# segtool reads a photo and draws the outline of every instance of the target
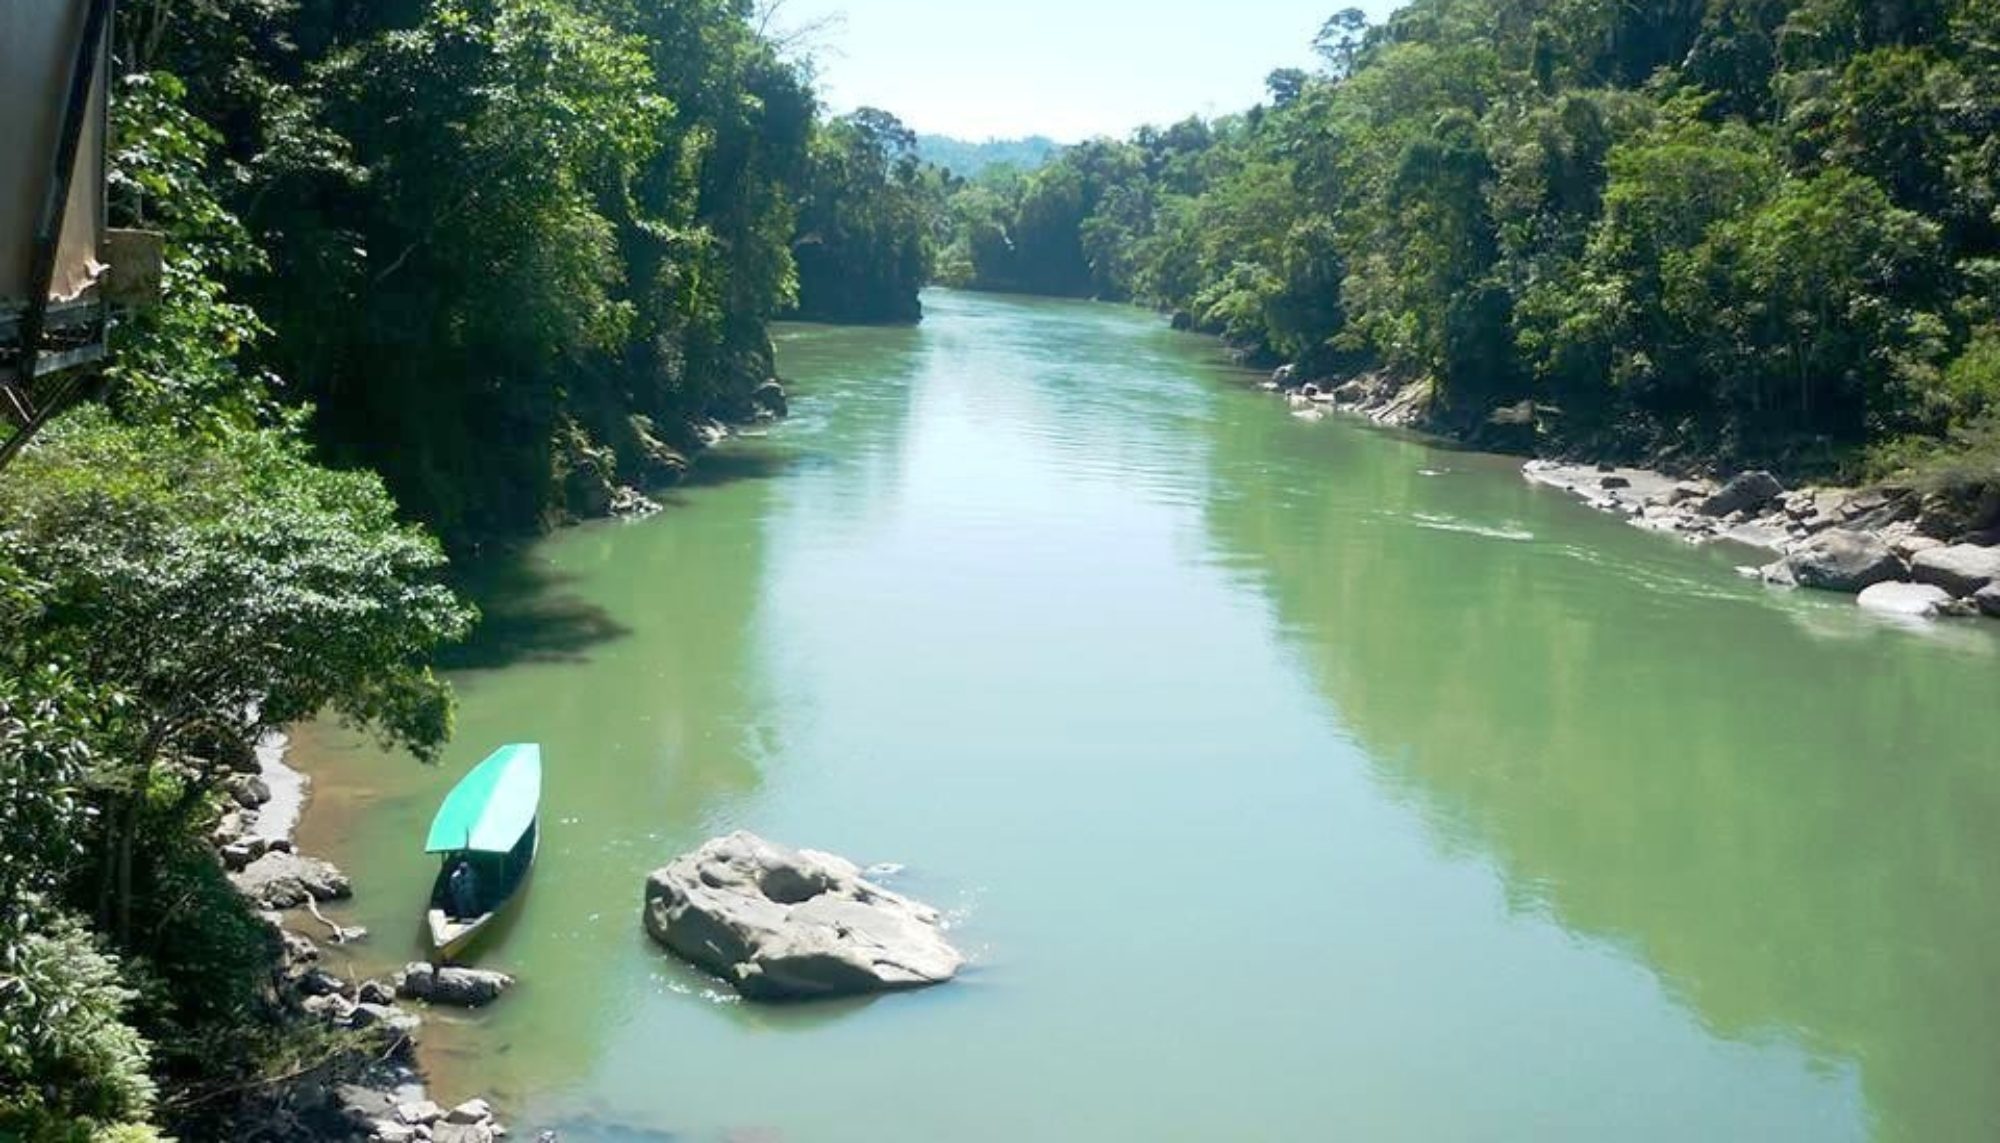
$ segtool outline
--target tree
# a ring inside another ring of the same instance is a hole
[[[179,812],[193,813],[217,775],[196,753],[204,742],[239,741],[328,709],[428,757],[449,737],[450,692],[426,665],[437,646],[463,637],[473,616],[438,580],[445,561],[435,541],[397,520],[394,506],[372,474],[317,469],[296,441],[269,429],[231,434],[218,449],[158,427],[117,426],[101,413],[79,414],[19,461],[0,491],[0,534],[33,593],[34,615],[15,632],[14,669],[61,662],[107,694],[94,779],[105,792],[97,907],[102,924],[123,944],[129,929],[136,833],[159,766],[170,760],[186,778]]]
[[[1341,10],[1327,20],[1315,37],[1312,46],[1323,62],[1329,74],[1337,79],[1351,75],[1355,69],[1367,27],[1367,16],[1361,9],[1352,7]]]
[[[916,321],[922,314],[917,294],[933,273],[944,194],[943,174],[923,165],[916,156],[916,136],[892,115],[879,109],[865,108],[822,125],[814,142],[812,167],[806,183],[793,250],[799,273],[798,316],[823,321]]]

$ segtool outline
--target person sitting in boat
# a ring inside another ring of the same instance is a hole
[[[476,917],[481,913],[477,873],[471,860],[461,857],[455,861],[447,879],[447,900],[453,916],[462,919]]]

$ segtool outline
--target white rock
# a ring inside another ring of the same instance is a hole
[[[398,1122],[412,1126],[429,1125],[444,1117],[444,1110],[434,1101],[428,1099],[402,1104],[395,1109]]]
[[[466,1101],[453,1108],[445,1117],[447,1122],[455,1124],[470,1124],[485,1123],[491,1120],[494,1114],[490,1104],[486,1100],[474,1098]]]
[[[713,840],[652,874],[645,887],[644,921],[649,935],[668,949],[729,981],[745,997],[756,999],[806,999],[921,987],[952,979],[965,958],[944,939],[939,912],[863,879],[857,866],[833,855],[781,847],[745,832]]]
[[[1917,618],[1934,618],[1946,612],[1955,601],[1950,593],[1935,585],[1900,582],[1886,582],[1873,585],[1860,593],[1857,602],[1864,608],[1881,614]]]

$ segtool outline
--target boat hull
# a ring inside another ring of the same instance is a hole
[[[503,899],[496,903],[491,910],[469,920],[454,920],[435,902],[442,899],[443,872],[440,873],[439,887],[433,891],[433,905],[426,911],[425,932],[432,962],[439,965],[459,964],[480,948],[506,924],[518,910],[527,890],[539,849],[539,829],[531,826],[529,848],[519,876]]]

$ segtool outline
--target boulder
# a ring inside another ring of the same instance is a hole
[[[496,1136],[491,1126],[487,1124],[461,1124],[441,1122],[431,1128],[431,1143],[494,1143]]]
[[[608,511],[609,515],[622,518],[641,518],[655,514],[663,510],[663,505],[633,487],[622,485],[614,488]]]
[[[1356,379],[1345,382],[1334,389],[1332,394],[1338,404],[1347,405],[1359,404],[1368,399],[1372,391],[1366,380]]]
[[[788,397],[781,382],[774,378],[763,382],[751,393],[750,402],[760,418],[772,419],[786,417],[789,412]]]
[[[320,961],[320,952],[317,946],[310,938],[287,929],[279,929],[282,949],[282,962],[288,972],[295,972]]]
[[[1919,582],[1938,586],[1957,596],[1972,596],[2000,578],[2000,547],[1985,547],[1969,544],[1958,544],[1917,552],[1912,560],[1912,576]]]
[[[344,899],[352,895],[352,886],[348,878],[328,862],[287,852],[270,851],[230,876],[238,890],[258,904],[270,909],[287,909],[302,905],[309,899],[320,901]]]
[[[489,1102],[483,1099],[474,1098],[466,1101],[452,1108],[445,1116],[446,1122],[454,1124],[474,1124],[490,1122],[494,1117],[494,1112]]]
[[[833,855],[783,847],[742,831],[707,843],[650,875],[644,891],[644,924],[652,939],[694,964],[727,980],[747,999],[794,1000],[861,994],[926,986],[952,979],[963,965],[965,957],[945,940],[939,912],[865,880],[855,865]]]
[[[1889,547],[1876,537],[1841,529],[1831,529],[1817,535],[1783,561],[1794,581],[1801,586],[1831,591],[1857,593],[1879,583],[1900,578],[1904,573],[1903,565]]]
[[[234,801],[244,809],[257,809],[272,800],[272,793],[268,784],[259,776],[253,774],[239,776],[229,780],[225,787]]]
[[[1191,312],[1184,310],[1177,310],[1171,315],[1170,322],[1171,328],[1176,331],[1192,331],[1195,326],[1195,319]]]
[[[382,1004],[392,1004],[396,998],[395,989],[384,981],[369,979],[361,982],[356,989],[356,1000],[361,1003]]]
[[[355,1005],[347,1017],[346,1026],[357,1031],[367,1030],[386,1055],[407,1056],[412,1053],[421,1027],[421,1019],[413,1013],[396,1006],[363,1003]]]
[[[1934,618],[1949,612],[1954,602],[1953,597],[1943,589],[1934,585],[1899,582],[1886,582],[1874,585],[1860,593],[1858,603],[1862,608],[1884,615],[1920,618]]]
[[[511,977],[499,972],[452,966],[438,967],[417,961],[408,965],[397,977],[396,994],[404,998],[422,1000],[435,1005],[472,1008],[490,1004],[515,983]]]
[[[1921,511],[1919,498],[1906,492],[1877,489],[1869,493],[1858,494],[1849,500],[1843,512],[1844,522],[1857,530],[1880,531],[1896,524],[1914,521]],[[1871,504],[1876,506],[1864,511],[1856,511],[1857,507]]]
[[[1946,546],[1944,542],[1933,538],[1915,534],[1888,537],[1891,550],[1906,562],[1912,561],[1918,553]]]
[[[1992,584],[1978,592],[1974,598],[1977,605],[1985,615],[2000,618],[2000,583]]]
[[[426,1099],[404,1104],[396,1108],[395,1114],[397,1121],[410,1126],[430,1125],[443,1118],[445,1111],[434,1101]]]
[[[1711,493],[1711,489],[1706,484],[1690,481],[1683,481],[1676,484],[1663,495],[1663,503],[1669,506],[1677,506],[1688,501],[1705,500]]]
[[[296,850],[289,839],[251,835],[239,837],[222,845],[219,851],[226,869],[233,871],[243,870],[259,858],[270,852],[292,853]]]
[[[1704,515],[1715,517],[1728,517],[1740,512],[1747,513],[1757,510],[1783,494],[1784,489],[1781,483],[1767,471],[1751,471],[1735,477],[1701,503],[1698,510]]]
[[[1794,588],[1800,586],[1793,569],[1788,560],[1780,560],[1761,567],[1751,566],[1738,566],[1736,570],[1738,574],[1746,578],[1757,579],[1769,585],[1787,588]]]
[[[345,995],[348,985],[339,977],[323,968],[312,967],[298,978],[298,987],[301,994],[310,997],[337,995]]]
[[[651,418],[636,414],[627,420],[627,445],[621,452],[638,457],[639,472],[647,482],[654,484],[673,484],[683,478],[691,467],[691,462],[685,454],[662,439],[657,426]]]
[[[225,843],[220,848],[219,853],[225,867],[228,871],[239,871],[244,869],[264,853],[268,851],[257,839],[239,839]]]

